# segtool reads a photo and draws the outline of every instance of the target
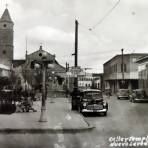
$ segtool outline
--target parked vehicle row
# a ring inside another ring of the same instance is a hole
[[[133,103],[138,102],[148,102],[148,97],[145,91],[141,89],[136,89],[132,91],[131,91],[128,89],[119,89],[117,93],[117,99],[121,99],[124,98],[129,99],[129,101]]]

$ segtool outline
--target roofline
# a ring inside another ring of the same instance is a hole
[[[147,55],[148,57],[148,53],[132,53],[130,54],[124,54],[124,56],[139,55],[144,56],[146,56]],[[118,54],[116,55],[109,60],[102,65],[104,65],[108,63],[114,59],[119,56],[122,56],[122,54]]]
[[[55,54],[51,55],[53,54],[51,54],[47,51],[42,49],[39,49],[29,54],[26,55],[29,56],[35,53],[36,53],[41,50],[42,51],[46,52],[52,56],[55,56]]]
[[[5,22],[12,23],[14,26],[14,24],[10,15],[8,8],[5,8],[5,9],[2,15],[1,14],[0,22]],[[7,14],[9,20],[5,19],[6,16],[5,15]]]
[[[143,61],[147,59],[148,59],[148,56],[144,56],[142,57],[137,60],[136,59],[136,63],[142,63],[142,61]]]

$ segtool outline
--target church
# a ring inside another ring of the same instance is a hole
[[[47,57],[48,60],[53,59],[55,59],[54,66],[55,67],[51,69],[47,69],[47,76],[46,80],[47,84],[49,90],[63,90],[63,86],[65,82],[65,80],[66,68],[59,64],[55,58],[55,56],[44,50],[42,46],[40,46],[38,50],[28,55],[26,50],[26,58],[24,59],[18,60],[14,59],[13,50],[14,52],[13,39],[14,38],[13,35],[14,31],[13,30],[14,24],[12,20],[8,9],[6,8],[0,19],[0,69],[7,70],[5,71],[10,71],[11,74],[14,73],[17,79],[15,83],[17,84],[15,85],[21,85],[21,86],[25,85],[25,89],[29,89],[33,87],[37,88],[40,87],[42,79],[41,78],[41,69],[31,69],[31,61],[40,59],[39,58],[41,53],[46,53]],[[10,78],[10,74],[6,76]],[[3,77],[3,75],[0,75],[0,77]],[[26,86],[27,84],[27,88]]]

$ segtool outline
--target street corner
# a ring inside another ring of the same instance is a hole
[[[81,132],[86,131],[90,131],[94,129],[96,127],[86,119],[83,115],[76,111],[71,111],[71,113],[66,115],[65,118],[70,121],[71,119],[71,125],[73,128],[74,129],[78,132],[78,131]]]

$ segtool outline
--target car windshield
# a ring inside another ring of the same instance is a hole
[[[141,90],[137,91],[135,91],[135,92],[137,96],[142,97],[146,96],[145,92]]]
[[[100,99],[98,98],[102,97],[102,93],[100,92],[85,92],[84,97],[86,99]]]

